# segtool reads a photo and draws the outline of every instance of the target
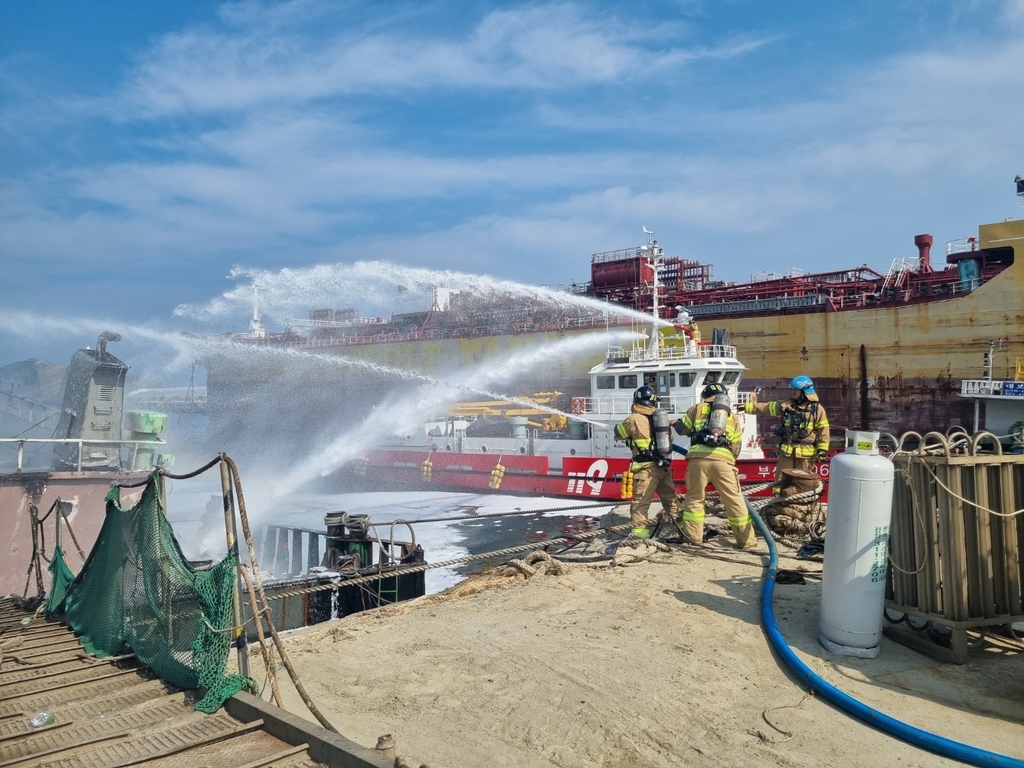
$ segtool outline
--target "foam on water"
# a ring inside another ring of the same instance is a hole
[[[428,563],[455,559],[481,550],[480,538],[509,526],[503,519],[456,522],[444,522],[415,525],[418,520],[477,512],[490,513],[558,508],[562,501],[544,497],[524,498],[498,495],[443,492],[295,493],[275,499],[261,493],[256,485],[243,478],[248,515],[259,548],[262,522],[324,531],[324,515],[340,511],[369,515],[370,523],[379,524],[399,519],[413,523],[415,541],[424,548]],[[187,481],[168,481],[168,515],[186,556],[191,559],[221,559],[226,553],[225,533],[220,513],[206,516],[206,504],[213,497],[220,498],[219,472],[213,471]],[[426,590],[428,594],[437,593],[464,578],[454,566],[426,571]],[[403,525],[395,529],[396,538],[408,540],[408,531]],[[377,529],[383,537],[389,534],[389,528]],[[557,518],[559,513],[547,513],[545,518]],[[272,566],[268,563],[261,563],[264,572]]]

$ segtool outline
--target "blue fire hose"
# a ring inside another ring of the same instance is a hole
[[[773,595],[778,565],[778,552],[769,528],[749,501],[745,500],[750,516],[769,546],[770,560],[761,595],[761,618],[771,645],[787,664],[810,689],[843,711],[888,734],[934,753],[975,766],[1024,768],[1024,761],[947,739],[922,730],[877,711],[837,689],[814,672],[798,658],[786,642],[776,624],[773,612]]]

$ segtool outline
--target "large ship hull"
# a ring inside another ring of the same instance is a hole
[[[742,388],[762,387],[761,400],[786,397],[790,379],[798,373],[812,377],[837,436],[846,428],[898,433],[908,430],[946,430],[954,426],[985,427],[984,408],[976,415],[974,402],[959,397],[961,380],[991,377],[1013,379],[1019,358],[1024,358],[1024,221],[983,225],[980,246],[1017,254],[1004,269],[974,290],[883,307],[716,315],[714,305],[703,309],[698,322],[708,337],[712,328],[726,328],[747,370]],[[390,392],[419,386],[417,379],[396,374],[395,370],[461,383],[468,371],[482,366],[507,367],[507,360],[532,349],[580,338],[579,349],[494,382],[489,388],[513,395],[554,389],[578,397],[589,393],[588,371],[603,359],[604,350],[583,339],[604,329],[591,327],[542,332],[521,331],[472,337],[345,342],[249,340],[235,353],[210,356],[206,361],[212,434],[222,441],[244,434],[247,442],[282,441],[284,446],[303,448],[361,422]],[[772,448],[771,419],[761,424],[766,448]]]

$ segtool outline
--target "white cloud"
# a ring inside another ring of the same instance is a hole
[[[293,5],[268,10],[254,5],[233,6],[225,16],[236,24],[228,30],[196,29],[165,36],[140,62],[125,96],[144,115],[153,116],[180,113],[223,113],[271,104],[297,104],[350,95],[436,88],[555,90],[640,79],[659,72],[670,71],[695,60],[739,57],[765,44],[768,40],[749,37],[730,39],[719,45],[680,45],[686,30],[677,24],[650,26],[584,12],[584,6],[566,4],[526,6],[489,12],[466,36],[414,32],[415,25],[381,28],[343,25],[324,36],[302,27],[312,4],[295,5],[296,23],[284,28],[282,21]]]

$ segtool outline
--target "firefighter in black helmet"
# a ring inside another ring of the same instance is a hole
[[[687,454],[686,488],[680,525],[686,539],[693,544],[702,545],[705,514],[705,489],[710,484],[717,490],[724,506],[738,548],[750,548],[756,545],[752,522],[740,488],[738,472],[735,462],[742,445],[742,430],[732,408],[726,386],[717,382],[705,386],[701,393],[702,401],[694,405],[674,425],[676,433],[691,436],[691,445]]]
[[[664,510],[672,519],[676,516],[677,503],[670,456],[658,451],[655,439],[654,417],[657,410],[657,394],[651,386],[643,385],[635,391],[630,415],[615,427],[615,436],[628,444],[632,451],[632,461],[630,469],[633,474],[634,495],[630,506],[632,535],[637,538],[651,538],[650,525],[647,514],[655,493],[659,496]]]

